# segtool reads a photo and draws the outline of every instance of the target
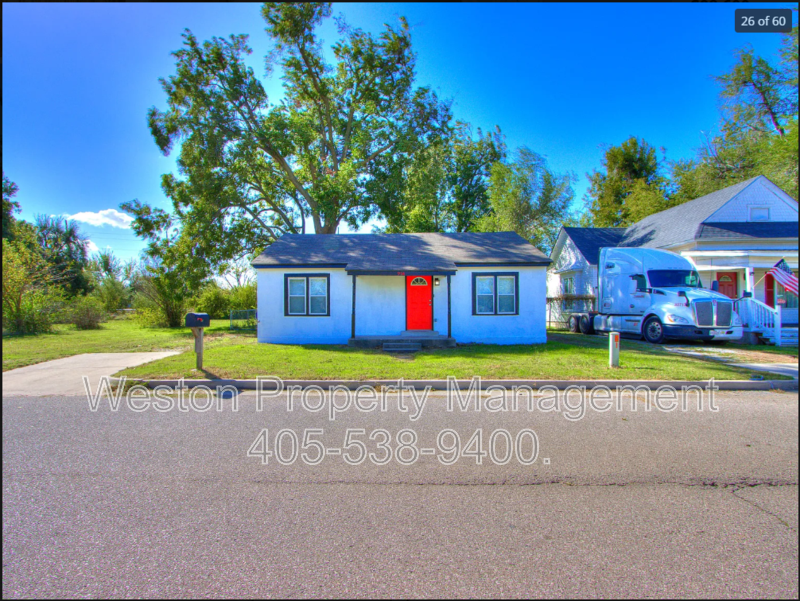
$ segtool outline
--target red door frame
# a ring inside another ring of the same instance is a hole
[[[433,276],[405,276],[406,279],[405,284],[406,314],[406,330],[409,330],[409,290],[411,286],[411,281],[417,277],[422,277],[426,280],[428,284],[425,288],[429,289],[430,295],[430,306],[431,310],[430,317],[430,328],[413,328],[416,329],[428,329],[433,330],[433,284],[434,286]],[[415,287],[416,288],[423,288],[421,287]]]
[[[771,274],[767,274],[764,279],[765,299],[765,303],[770,307],[774,308],[775,304],[775,282],[774,278]]]
[[[733,299],[736,299],[738,296],[738,276],[737,272],[717,272],[716,276],[718,281],[719,291]],[[734,290],[732,296],[722,291],[722,282],[719,281],[722,276],[728,276],[731,278]]]

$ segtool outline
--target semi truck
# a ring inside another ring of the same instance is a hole
[[[570,314],[568,323],[571,331],[586,334],[604,333],[614,331],[644,339],[652,343],[661,343],[670,338],[709,341],[724,341],[741,339],[743,331],[742,322],[734,310],[733,301],[713,288],[705,289],[694,264],[690,260],[669,251],[639,248],[601,248],[598,266],[597,310]]]

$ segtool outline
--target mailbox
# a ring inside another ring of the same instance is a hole
[[[206,313],[187,313],[185,319],[185,323],[186,327],[197,327],[201,328],[205,327],[209,327],[210,323],[210,316]]]

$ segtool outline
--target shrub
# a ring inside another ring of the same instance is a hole
[[[134,303],[135,307],[134,318],[142,327],[168,327],[162,313],[156,308],[141,305],[138,298],[134,298]]]
[[[128,302],[128,292],[124,284],[113,276],[105,276],[92,294],[102,303],[104,311],[112,313],[127,306]]]
[[[92,296],[79,296],[74,299],[69,307],[70,320],[79,330],[100,329],[100,323],[106,320],[106,315],[102,303],[99,299]]]
[[[222,289],[215,283],[211,283],[203,288],[201,292],[195,300],[194,304],[198,312],[208,313],[212,319],[224,319],[228,317],[230,308],[230,291]]]
[[[257,309],[257,289],[255,283],[251,283],[233,288],[230,292],[230,309],[235,310]]]
[[[52,290],[34,290],[26,292],[21,298],[21,302],[16,310],[9,313],[3,312],[3,329],[18,334],[30,334],[51,332],[53,323],[57,322],[64,302],[63,293],[57,289]]]
[[[20,334],[44,332],[49,331],[63,300],[63,292],[55,283],[55,279],[51,271],[40,255],[20,242],[14,242],[4,239],[2,245],[2,318],[4,331]]]
[[[187,296],[184,282],[179,282],[179,276],[176,272],[154,276],[144,275],[138,277],[135,286],[136,294],[134,298],[134,306],[137,310],[137,316],[144,325],[166,327],[179,327],[183,326],[187,305]]]

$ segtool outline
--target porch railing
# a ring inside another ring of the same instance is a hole
[[[750,297],[742,297],[734,301],[734,308],[736,312],[743,321],[746,331],[751,331],[774,337],[774,342],[776,346],[781,346],[781,309],[780,304],[773,308],[754,298]]]

